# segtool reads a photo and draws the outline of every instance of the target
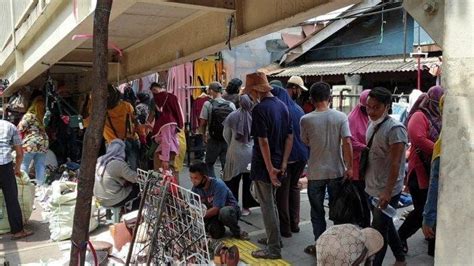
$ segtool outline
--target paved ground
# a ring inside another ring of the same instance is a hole
[[[28,226],[35,231],[34,235],[24,240],[18,241],[11,241],[9,235],[0,235],[0,261],[5,260],[9,261],[10,265],[14,265],[43,262],[54,260],[56,261],[62,258],[66,261],[69,253],[69,249],[70,242],[66,241],[60,242],[52,242],[49,238],[49,233],[48,224],[42,223],[41,213],[41,209],[37,208],[34,212]],[[290,238],[283,238],[283,243],[284,247],[282,251],[283,258],[295,265],[315,265],[315,259],[302,251],[308,245],[314,242],[313,237],[310,220],[310,207],[306,193],[302,192],[301,196],[301,216],[300,233],[295,234]],[[426,256],[427,244],[420,231],[416,235],[409,239],[408,244],[410,249],[407,259],[408,265],[433,265],[433,258],[427,255]],[[257,239],[265,236],[262,218],[259,208],[254,208],[251,215],[243,218],[247,223],[241,223],[243,229],[249,232],[252,240],[255,244]],[[189,180],[187,171],[183,171],[180,178],[181,185],[189,188],[191,184]],[[105,234],[102,232],[107,231],[107,226],[103,226],[93,232],[93,238],[103,239]],[[389,265],[393,264],[395,260],[390,250],[387,253],[384,264]],[[398,227],[403,222],[397,219],[396,223]],[[400,215],[404,210],[399,210]]]

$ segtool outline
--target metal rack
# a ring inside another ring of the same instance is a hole
[[[126,265],[149,264],[161,265],[166,264],[210,264],[209,252],[203,217],[205,210],[202,206],[199,196],[191,191],[169,181],[168,177],[153,171],[146,172],[138,169],[138,182],[142,191],[142,199],[137,220],[137,224],[133,236]]]

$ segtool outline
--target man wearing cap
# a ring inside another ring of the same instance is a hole
[[[275,193],[285,175],[289,156],[291,151],[293,142],[292,127],[288,110],[285,104],[271,94],[272,87],[270,86],[264,73],[253,73],[246,76],[246,91],[250,93],[254,101],[258,102],[252,112],[252,135],[255,141],[253,149],[251,168],[251,179],[254,181],[256,194],[260,204],[267,238],[267,248],[252,252],[252,256],[256,258],[271,259],[280,259],[281,256],[279,216],[275,201]]]
[[[359,228],[351,224],[334,225],[322,234],[316,243],[317,257],[317,265],[371,265],[371,262],[375,254],[382,248],[384,243],[382,235],[376,230],[372,228],[359,229]]]
[[[303,103],[298,102],[299,99],[302,93],[302,91],[308,91],[308,88],[305,87],[303,79],[299,76],[291,76],[287,83],[286,90],[287,88],[288,93],[292,99],[300,105]]]
[[[227,145],[223,137],[223,127],[222,123],[228,114],[237,109],[233,103],[222,98],[222,94],[223,86],[218,82],[210,82],[208,91],[209,95],[212,99],[204,104],[200,114],[201,132],[203,134],[204,142],[207,143],[205,161],[208,167],[208,175],[211,177],[217,177],[214,170],[214,165],[218,158],[220,159],[222,169],[224,169],[226,159]],[[209,133],[209,138],[206,134],[207,130]]]

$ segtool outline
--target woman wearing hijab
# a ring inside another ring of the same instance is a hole
[[[428,255],[434,256],[435,246],[435,240],[437,212],[439,181],[440,162],[441,152],[442,134],[440,134],[438,139],[434,145],[433,152],[431,167],[430,180],[426,203],[424,207],[423,216],[423,224],[422,229],[425,236],[428,240]],[[443,109],[445,95],[443,95],[440,100],[440,113]]]
[[[154,169],[157,170],[161,168],[164,170],[176,170],[169,167],[174,165],[174,161],[180,150],[178,135],[178,131],[183,129],[184,124],[183,121],[183,115],[177,97],[164,89],[164,86],[154,82],[151,86],[151,91],[152,91],[156,109],[155,114],[155,121],[153,129],[153,138],[158,145],[158,146],[155,152],[154,161]]]
[[[360,101],[358,105],[349,113],[348,117],[349,125],[352,136],[351,138],[353,151],[353,176],[352,180],[356,186],[359,190],[361,196],[365,196],[365,181],[360,179],[359,175],[359,171],[360,159],[362,151],[366,148],[366,133],[368,126],[369,118],[366,109],[368,95],[371,90],[364,90],[360,95]],[[368,205],[364,205],[364,216],[361,222],[360,226],[364,228],[370,226],[370,210]]]
[[[304,113],[301,107],[294,102],[290,97],[286,89],[275,86],[274,85],[271,93],[280,100],[287,106],[290,116],[293,128],[293,146],[288,161],[288,165],[286,171],[286,177],[281,181],[281,186],[276,193],[278,213],[279,213],[280,227],[280,232],[283,237],[291,237],[293,233],[298,233],[300,230],[299,226],[300,214],[300,189],[298,186],[298,182],[305,168],[309,155],[309,148],[302,142],[300,134],[300,120]]]
[[[20,134],[23,138],[24,159],[20,169],[28,174],[29,167],[32,160],[34,161],[36,183],[41,186],[45,184],[46,155],[49,145],[49,141],[44,127],[43,120],[45,113],[45,103],[42,96],[38,96],[33,101],[31,105],[19,123],[18,127]]]
[[[364,90],[360,95],[360,101],[358,105],[349,113],[348,117],[350,130],[352,135],[351,140],[352,140],[353,154],[353,180],[358,182],[359,178],[359,165],[361,152],[365,149],[366,145],[366,133],[368,125],[369,120],[368,115],[366,109],[367,100],[370,90]]]
[[[134,200],[138,197],[139,191],[139,187],[133,184],[137,183],[137,173],[125,162],[125,143],[120,139],[115,139],[110,142],[107,148],[106,154],[97,159],[94,188],[94,195],[98,200],[102,206],[109,207],[119,207],[134,199],[133,208],[134,209],[138,208],[139,200]]]
[[[239,198],[239,189],[241,178],[243,183],[242,190],[242,215],[246,216],[250,214],[250,208],[258,205],[253,198],[250,192],[251,181],[248,166],[251,162],[253,143],[250,133],[252,121],[251,115],[251,111],[253,107],[253,103],[248,95],[241,95],[239,100],[240,104],[240,108],[229,114],[223,123],[224,126],[223,135],[228,147],[226,156],[227,160],[224,169],[223,180],[232,192],[237,201]]]
[[[404,247],[404,251],[408,252],[407,239],[417,232],[422,227],[423,211],[426,201],[429,184],[430,166],[435,141],[438,139],[441,129],[441,114],[439,106],[439,102],[444,90],[439,86],[434,86],[428,90],[426,94],[420,96],[412,108],[408,117],[408,135],[411,145],[409,152],[407,182],[409,190],[413,200],[414,210],[410,212],[402,226],[399,228],[398,233]]]

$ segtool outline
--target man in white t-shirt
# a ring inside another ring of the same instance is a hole
[[[347,116],[342,112],[329,108],[331,96],[331,89],[329,84],[322,82],[317,82],[311,86],[310,93],[312,102],[316,110],[303,116],[300,121],[301,133],[301,138],[304,143],[310,147],[310,155],[308,163],[308,193],[311,209],[311,218],[315,242],[326,229],[326,225],[324,205],[326,187],[328,189],[330,206],[333,200],[337,197],[335,194],[339,189],[341,182],[344,177],[352,177],[352,152],[351,135]],[[306,253],[314,255],[316,254],[314,243],[305,249]]]

